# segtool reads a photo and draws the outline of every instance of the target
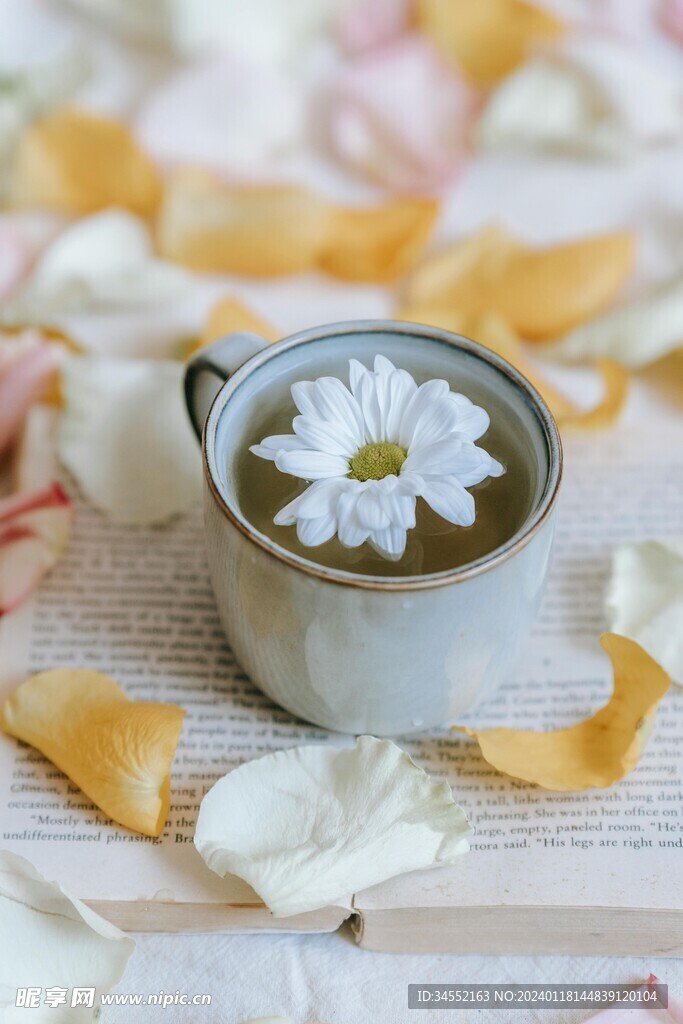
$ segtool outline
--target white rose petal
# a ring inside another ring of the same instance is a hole
[[[134,940],[64,891],[58,884],[46,880],[22,857],[2,850],[0,858],[0,1017],[4,1020],[29,1019],[37,1024],[94,1021],[99,1013],[101,995],[110,991],[119,981],[135,945]],[[40,1006],[28,1010],[14,1009],[19,987],[40,989]],[[95,988],[94,1005],[70,1007],[72,992],[75,987]],[[66,1004],[51,1006],[44,1002],[47,988],[67,989]]]
[[[568,361],[611,357],[629,368],[637,368],[648,364],[683,346],[683,275],[679,274],[647,295],[629,304],[598,317],[570,332],[558,343],[547,347],[547,355]]]
[[[321,746],[301,747],[275,753],[242,765],[218,781],[202,801],[194,842],[207,865],[220,876],[235,874],[249,882],[276,916],[287,916],[325,907],[355,892],[402,873],[450,863],[469,849],[467,837],[472,832],[464,812],[454,801],[447,782],[435,783],[393,742],[362,735],[353,749],[334,749]]]
[[[247,3],[227,0],[95,0],[70,0],[71,4],[79,8],[86,16],[104,23],[111,29],[144,42],[151,43],[183,56],[189,56],[218,51],[235,51],[266,62],[289,60],[300,56],[306,45],[320,33],[340,4],[339,0],[252,0]]]
[[[660,664],[676,683],[683,686],[683,538],[674,537],[620,545],[614,551],[611,577],[606,596],[606,607],[611,630],[636,641]]]
[[[478,134],[480,143],[485,149],[511,148],[546,149],[575,154],[622,158],[638,154],[645,148],[678,139],[683,133],[683,87],[678,78],[652,62],[634,46],[616,36],[585,32],[546,50],[503,81],[491,99],[479,123]]]
[[[182,392],[183,365],[172,361],[119,360],[90,357],[70,357],[64,365],[62,383],[65,403],[60,423],[58,449],[61,460],[76,478],[88,499],[117,522],[144,524],[163,521],[185,510],[201,497],[201,459],[185,407]]]
[[[45,250],[32,273],[0,314],[0,321],[8,326],[29,324],[57,328],[85,350],[108,355],[143,357],[172,356],[176,345],[193,333],[188,321],[200,320],[194,308],[202,290],[196,278],[185,270],[154,255],[148,229],[142,220],[123,210],[110,209],[75,222],[61,233]]]
[[[220,174],[229,175],[248,171],[252,177],[257,171],[272,173],[270,161],[289,147],[301,136],[303,129],[303,106],[301,97],[290,79],[274,70],[228,55],[224,57],[185,68],[169,78],[149,97],[137,116],[134,129],[144,149],[157,161],[168,167],[185,164],[208,167]]]

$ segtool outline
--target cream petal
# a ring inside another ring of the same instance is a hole
[[[163,521],[183,511],[201,498],[202,474],[196,441],[184,404],[182,388],[183,364],[167,361],[119,360],[89,357],[70,357],[65,363],[62,378],[64,406],[59,429],[58,449],[61,460],[74,475],[88,499],[117,522],[143,524]]]
[[[338,422],[334,423],[322,421],[318,417],[297,416],[293,422],[293,427],[299,440],[297,447],[303,446],[332,455],[339,455],[349,458],[356,454],[358,445],[348,432],[345,422]]]
[[[547,347],[547,355],[569,361],[587,359],[612,358],[623,365],[632,368],[644,366],[681,347],[683,336],[683,275],[678,275],[642,298],[600,316],[573,330],[558,343]]]
[[[467,527],[472,525],[475,520],[475,503],[472,494],[468,492],[456,478],[444,478],[446,479],[427,480],[423,495],[424,499],[439,516],[456,525]]]
[[[472,832],[463,810],[454,803],[448,784],[434,782],[390,741],[362,735],[352,749],[335,749],[323,745],[293,748],[250,761],[220,779],[201,803],[194,843],[209,867],[220,876],[235,874],[247,880],[277,917],[287,916],[327,906],[364,888],[408,871],[450,863],[468,849],[467,836]]]
[[[120,980],[136,942],[54,883],[47,881],[25,858],[6,851],[0,851],[0,946],[3,952],[0,962],[0,1011],[5,1019],[19,1019],[22,1010],[13,1010],[18,987],[40,987],[41,1003],[28,1016],[39,1024],[55,1020],[94,1021],[99,1013],[101,995],[109,992]],[[44,1002],[44,990],[54,985],[71,990],[75,987],[95,987],[94,1007],[54,1008]]]
[[[348,460],[341,457],[307,449],[305,450],[282,451],[276,456],[275,463],[279,471],[310,481],[326,478],[347,476],[349,469]]]
[[[414,430],[421,415],[431,404],[441,398],[446,397],[449,393],[449,387],[447,382],[443,380],[430,380],[419,386],[407,403],[400,426],[398,443],[407,450],[411,444]]]
[[[146,152],[165,167],[192,165],[206,167],[225,177],[248,171],[252,177],[270,170],[269,161],[289,148],[301,135],[303,127],[303,101],[291,77],[241,58],[236,54],[227,54],[184,67],[164,79],[159,87],[146,98],[136,118],[134,131]]]
[[[622,158],[636,155],[646,147],[680,138],[683,131],[682,91],[678,79],[645,56],[634,46],[614,35],[588,32],[572,36],[527,63],[506,79],[494,94],[479,123],[478,132],[480,141],[485,148],[539,148],[564,152]]]
[[[614,551],[611,576],[606,595],[606,608],[611,630],[636,641],[663,667],[676,683],[683,686],[683,537],[672,537],[659,540],[651,540],[620,545]]]
[[[3,310],[2,319],[7,325],[28,324],[58,327],[66,324],[65,317],[76,312],[114,311],[160,303],[180,294],[189,287],[192,278],[184,269],[154,257],[148,230],[143,221],[127,211],[112,209],[79,220],[65,230],[45,251],[25,285]]]

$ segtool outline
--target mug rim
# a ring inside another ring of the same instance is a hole
[[[515,555],[537,535],[548,520],[556,502],[563,473],[563,451],[557,424],[545,401],[535,387],[511,364],[498,354],[463,336],[443,329],[405,321],[374,319],[335,322],[300,331],[265,347],[243,363],[222,385],[213,402],[202,431],[202,452],[205,476],[213,498],[222,512],[245,537],[277,560],[312,577],[334,584],[378,591],[418,591],[459,583],[488,572]],[[245,379],[260,366],[291,348],[330,337],[360,333],[378,333],[413,334],[445,344],[456,350],[462,350],[494,367],[508,378],[531,407],[544,431],[548,450],[548,473],[543,492],[535,507],[523,524],[507,541],[485,556],[459,567],[429,574],[388,577],[364,575],[324,566],[290,552],[257,530],[233,508],[221,489],[216,469],[215,446],[218,423],[229,400]]]

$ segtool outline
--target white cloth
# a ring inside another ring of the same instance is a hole
[[[288,1017],[298,1024],[319,1020],[333,1024],[415,1024],[439,1015],[407,1009],[409,983],[590,983],[625,983],[645,980],[651,971],[675,993],[683,993],[683,961],[670,959],[602,958],[441,956],[384,954],[359,949],[347,929],[329,935],[250,935],[138,936],[138,945],[117,992],[210,994],[211,1005],[188,1009],[183,1006],[106,1008],[102,1024],[189,1024],[240,1024],[251,1017],[273,1015]],[[591,1011],[519,1009],[512,1012],[485,1010],[443,1013],[444,1021],[476,1021],[480,1024],[575,1024],[588,1018]],[[630,1013],[624,1010],[624,1024],[628,1024]]]

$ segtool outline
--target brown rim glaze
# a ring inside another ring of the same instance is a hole
[[[328,324],[292,335],[264,349],[248,360],[223,384],[215,399],[203,429],[202,448],[205,475],[214,499],[228,520],[248,539],[276,559],[307,575],[332,584],[379,591],[416,591],[460,583],[493,569],[525,547],[547,522],[556,502],[562,477],[562,447],[557,425],[543,398],[528,380],[514,367],[501,357],[471,340],[434,327],[408,322],[385,320],[363,320]],[[543,428],[548,449],[549,470],[545,487],[537,506],[520,530],[489,555],[456,569],[433,574],[398,577],[365,576],[322,566],[289,552],[258,532],[232,508],[215,480],[215,439],[219,419],[230,397],[251,372],[286,349],[327,338],[352,334],[381,332],[416,335],[465,351],[493,366],[514,384],[533,411]]]

